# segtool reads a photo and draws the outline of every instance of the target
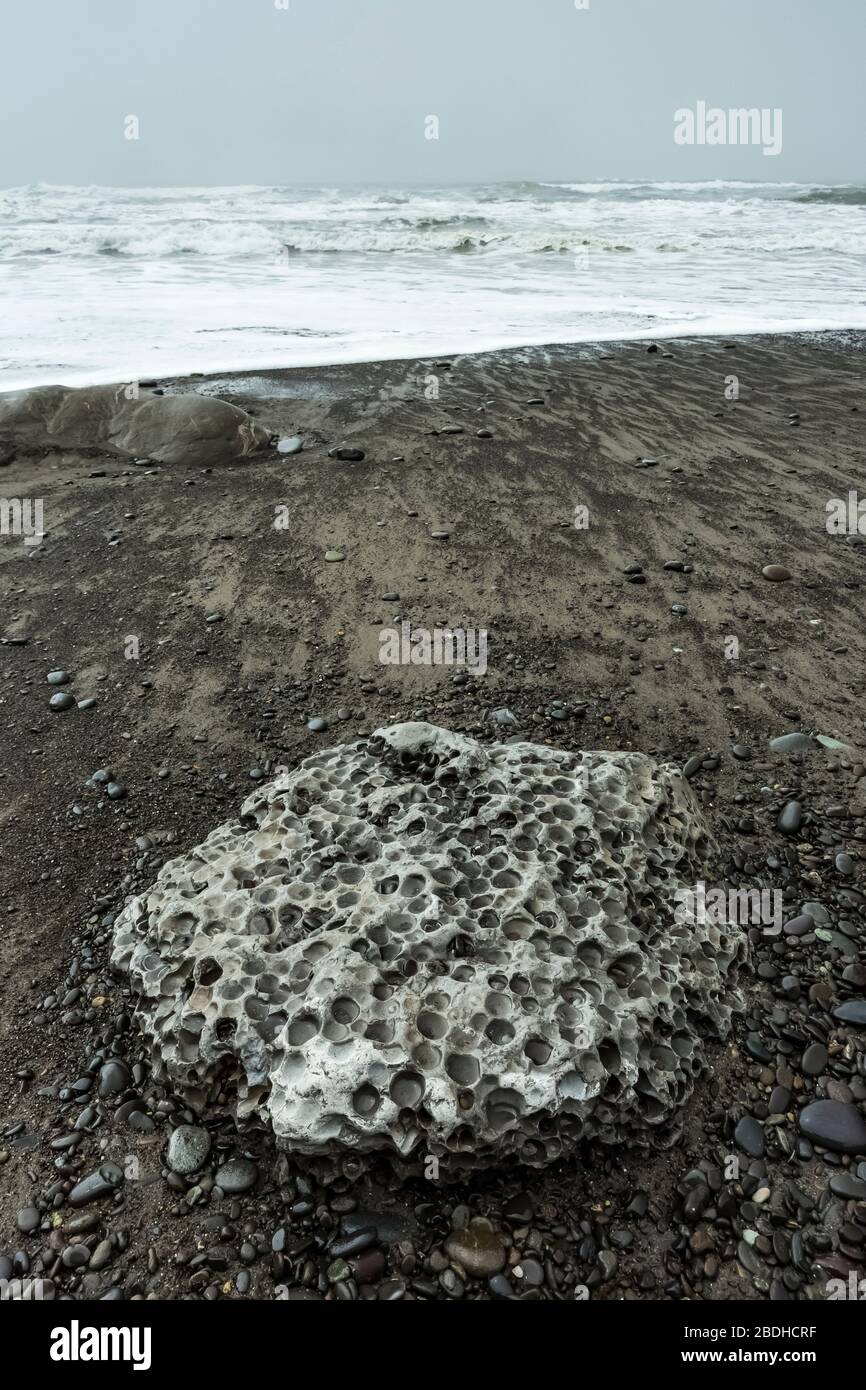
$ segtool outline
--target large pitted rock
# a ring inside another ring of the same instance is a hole
[[[152,890],[130,901],[116,922],[112,962],[131,977],[155,1067],[198,1112],[220,1091],[231,1096],[238,1122],[263,1122],[290,1148],[315,1155],[341,1147],[396,1150],[403,1157],[450,1154],[449,1166],[515,1157],[539,1166],[589,1136],[612,1142],[670,1125],[703,1066],[701,1032],[727,1033],[746,941],[738,927],[680,921],[676,891],[697,881],[710,843],[698,809],[679,772],[638,753],[572,753],[520,742],[487,746],[421,722],[381,730],[368,739],[319,753],[247,798],[239,820],[218,827],[193,853],[165,864]]]
[[[167,395],[140,393],[130,400],[128,385],[75,388],[48,386],[0,396],[0,444],[14,448],[98,449],[131,457],[143,457],[159,462],[208,466],[242,458],[269,444],[270,433],[242,410],[220,399],[193,394]]]

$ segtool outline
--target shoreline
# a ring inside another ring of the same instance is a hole
[[[532,352],[569,352],[590,357],[644,343],[657,343],[663,351],[666,344],[718,346],[725,343],[744,344],[783,340],[798,343],[814,342],[849,347],[860,341],[866,346],[866,319],[862,324],[834,327],[748,329],[724,332],[718,330],[698,331],[688,328],[680,332],[660,334],[649,329],[609,337],[586,337],[549,340],[541,338],[517,344],[498,344],[460,349],[434,347],[423,353],[396,352],[392,355],[366,354],[331,360],[315,356],[306,361],[291,363],[208,367],[201,370],[164,368],[160,371],[143,371],[126,375],[113,371],[100,371],[85,378],[63,377],[62,370],[51,380],[23,380],[12,386],[5,385],[0,372],[0,397],[51,385],[61,385],[77,389],[95,386],[154,379],[177,384],[187,381],[232,379],[295,372],[309,372],[427,362],[432,359],[458,358],[466,359]]]
[[[866,326],[860,327],[801,329],[796,330],[692,333],[661,336],[648,331],[618,337],[530,342],[522,344],[406,355],[402,354],[299,364],[210,369],[206,371],[167,372],[153,379],[174,387],[201,382],[240,381],[254,379],[279,379],[295,374],[425,366],[440,360],[459,361],[464,364],[481,363],[483,359],[510,359],[525,363],[527,354],[536,354],[552,362],[569,355],[578,361],[595,361],[606,356],[616,356],[636,347],[655,345],[663,356],[675,345],[680,349],[725,350],[740,347],[770,347],[789,343],[794,346],[819,346],[841,351],[849,350],[866,352]]]

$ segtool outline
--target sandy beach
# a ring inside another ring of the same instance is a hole
[[[87,448],[7,447],[0,456],[2,497],[42,499],[45,533],[38,544],[0,541],[2,757],[0,1000],[0,1255],[12,1256],[23,1240],[15,1216],[52,1183],[112,1162],[139,1164],[108,1234],[98,1214],[80,1227],[90,1246],[110,1242],[75,1296],[198,1296],[242,1276],[241,1292],[335,1297],[304,1223],[311,1183],[333,1226],[353,1210],[379,1213],[376,1276],[357,1278],[361,1296],[450,1297],[437,1253],[451,1207],[466,1201],[509,1231],[508,1287],[473,1282],[469,1297],[573,1297],[576,1284],[603,1298],[809,1298],[819,1275],[845,1277],[862,1259],[851,1209],[863,1210],[866,1171],[839,1151],[816,1150],[797,1127],[802,1105],[827,1097],[862,1113],[866,1084],[862,1032],[833,1011],[862,992],[866,794],[863,635],[864,535],[828,531],[828,505],[864,487],[864,334],[849,333],[518,349],[475,356],[156,380],[141,392],[210,394],[243,409],[276,438],[300,437],[303,447],[210,466],[154,463]],[[588,1155],[531,1176],[512,1169],[460,1180],[439,1201],[415,1178],[396,1197],[382,1162],[324,1176],[273,1155],[265,1139],[239,1139],[217,1110],[211,1129],[218,1153],[253,1155],[262,1180],[224,1208],[227,1253],[192,1265],[190,1252],[217,1241],[207,1202],[188,1203],[185,1183],[159,1180],[167,1108],[144,1074],[123,988],[106,967],[111,923],[127,895],[147,885],[164,859],[189,850],[277,768],[385,725],[415,718],[488,739],[507,734],[562,748],[639,750],[684,768],[721,846],[718,879],[779,887],[790,919],[819,902],[809,928],[770,938],[755,929],[747,1009],[689,1104],[675,1147]],[[379,662],[380,633],[408,621],[413,628],[485,630],[487,672]],[[147,1100],[132,1126],[109,1114],[73,1132],[72,1091],[99,1049],[128,1066],[121,1088]],[[794,731],[826,738],[789,755],[769,750],[769,740]],[[271,1233],[286,1203],[299,1205],[291,1242],[271,1248]],[[78,703],[54,713],[47,673],[60,671]],[[741,1156],[741,1181],[718,1196],[725,1155]],[[803,812],[793,836],[779,818],[793,801]],[[817,1072],[802,1057],[813,1042],[827,1054]],[[116,797],[88,779],[109,768]],[[702,1204],[694,1199],[696,1166],[707,1180]]]

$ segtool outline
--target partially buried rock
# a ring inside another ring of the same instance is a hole
[[[0,401],[0,441],[61,450],[94,448],[131,458],[144,458],[160,462],[208,466],[240,459],[268,446],[271,435],[242,410],[220,399],[191,393],[168,396],[146,395],[128,396],[125,385],[76,388],[49,386],[4,395]]]
[[[812,739],[807,735],[800,732],[793,732],[773,738],[769,742],[769,747],[771,751],[784,754],[788,753],[813,750],[815,745]]]
[[[762,574],[764,578],[772,582],[783,582],[791,579],[791,573],[786,567],[776,564],[772,564],[762,568]]]
[[[365,456],[364,451],[359,448],[344,446],[340,446],[329,450],[328,457],[339,461],[356,462],[364,461]]]
[[[851,745],[827,735],[819,734],[816,737],[816,742],[826,749],[833,751],[848,752],[852,751]]]

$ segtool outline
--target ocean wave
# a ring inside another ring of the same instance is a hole
[[[122,259],[146,262],[211,260],[267,263],[303,256],[468,256],[492,259],[560,255],[636,253],[649,259],[679,253],[700,260],[709,254],[866,256],[866,188],[858,185],[768,184],[722,181],[700,183],[587,181],[570,183],[516,183],[453,188],[363,189],[265,187],[112,189],[32,185],[0,192],[0,259],[31,257]]]
[[[814,189],[798,194],[794,201],[801,204],[823,204],[839,206],[854,207],[866,206],[866,186],[849,185]]]
[[[629,229],[640,234],[627,237],[586,236],[582,231],[552,236],[547,229],[502,231],[471,235],[445,223],[438,228],[396,227],[368,230],[315,229],[221,226],[126,230],[27,228],[27,236],[0,231],[0,261],[46,257],[79,260],[88,258],[133,260],[144,263],[187,260],[274,263],[307,257],[423,257],[471,254],[496,260],[534,257],[638,254],[647,257],[676,254],[694,257],[696,264],[708,256],[828,255],[866,257],[866,227],[842,233],[819,227],[805,235],[781,228],[748,236],[732,224],[726,231],[711,227],[685,237],[683,227]]]

